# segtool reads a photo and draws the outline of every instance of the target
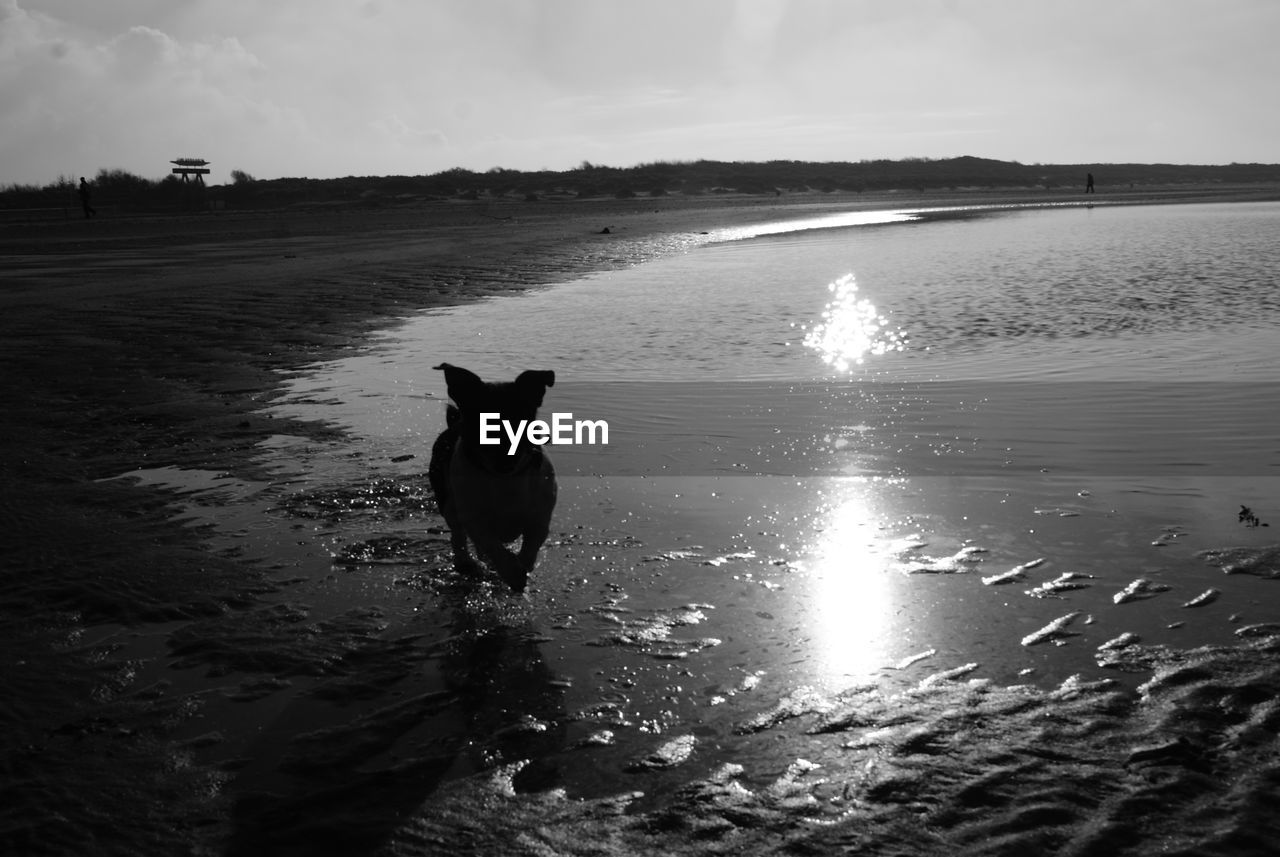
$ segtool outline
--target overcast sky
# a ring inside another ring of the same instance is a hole
[[[218,184],[235,168],[259,177],[421,174],[452,168],[569,169],[585,160],[619,167],[660,160],[834,160],[971,155],[1032,163],[1149,162],[1196,163],[1279,162],[1280,2],[1269,0],[528,0],[0,0],[0,184],[46,182],[117,167],[158,179],[178,156],[206,157]]]

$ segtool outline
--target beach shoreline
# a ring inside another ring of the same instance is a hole
[[[8,683],[4,748],[16,786],[36,767],[64,765],[88,789],[106,790],[115,776],[171,785],[172,752],[165,746],[163,706],[139,714],[128,659],[85,638],[86,630],[105,625],[139,628],[219,616],[252,605],[267,584],[255,563],[209,551],[199,534],[174,516],[171,494],[112,478],[139,468],[177,467],[255,476],[254,454],[262,442],[280,434],[323,441],[338,430],[323,424],[275,419],[265,412],[287,371],[357,350],[368,334],[416,311],[535,288],[692,249],[714,230],[839,210],[1021,205],[1141,204],[1275,198],[1275,189],[1174,191],[1107,195],[1011,193],[896,194],[521,203],[435,203],[398,209],[294,211],[8,225],[0,228],[0,251],[8,270],[0,295],[3,406],[0,410],[0,505],[11,548],[3,581],[8,604],[0,646],[17,668]],[[160,825],[185,826],[211,773],[193,772],[189,806],[171,805],[174,816]]]
[[[276,434],[328,437],[334,429],[313,423],[284,424],[262,412],[278,391],[284,373],[355,350],[369,333],[417,311],[548,285],[692,249],[715,230],[839,211],[1087,204],[1143,204],[1268,198],[1280,190],[1267,188],[1175,188],[1100,195],[1043,192],[816,194],[769,197],[705,197],[567,202],[435,203],[398,208],[295,210],[8,225],[0,229],[0,254],[8,270],[0,296],[0,370],[7,393],[0,416],[7,490],[16,509],[34,494],[80,507],[114,506],[121,498],[90,502],[87,496],[118,491],[95,482],[144,466],[196,467],[244,472],[257,444]]]
[[[283,372],[348,351],[368,332],[415,311],[543,286],[689,249],[714,230],[838,211],[1001,207],[1010,205],[1157,204],[1276,198],[1280,189],[1169,188],[1091,196],[1047,192],[817,194],[782,197],[675,197],[626,201],[433,203],[397,209],[309,209],[0,226],[0,254],[8,269],[0,300],[3,316],[5,385],[16,392],[6,419],[18,438],[35,426],[61,440],[69,423],[92,423],[67,437],[60,457],[89,463],[93,477],[109,475],[138,450],[179,463],[193,459],[176,439],[150,429],[133,438],[137,410],[175,405],[147,421],[151,427],[214,420],[212,449],[195,449],[194,460],[223,459],[223,450],[268,431],[252,416]],[[77,419],[82,401],[108,411],[92,420]]]

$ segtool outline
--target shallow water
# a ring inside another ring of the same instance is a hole
[[[1206,551],[1241,544],[1262,557],[1272,530],[1239,519],[1242,504],[1267,521],[1278,497],[1274,339],[1280,320],[1277,204],[917,212],[819,229],[714,235],[684,255],[531,293],[417,316],[379,338],[364,355],[301,370],[273,411],[344,425],[351,439],[328,445],[282,437],[261,449],[275,479],[256,485],[188,471],[140,471],[131,477],[184,492],[191,521],[214,524],[213,545],[272,567],[277,587],[266,609],[173,632],[170,657],[149,667],[182,687],[207,687],[210,668],[226,685],[206,710],[223,732],[209,759],[241,758],[233,793],[249,810],[238,835],[244,854],[287,829],[290,811],[313,812],[361,786],[411,812],[443,782],[529,760],[512,782],[520,793],[559,787],[588,799],[640,788],[658,803],[665,790],[737,762],[748,788],[775,786],[800,756],[817,765],[848,764],[841,745],[776,740],[773,727],[800,712],[826,710],[837,693],[868,684],[903,692],[974,679],[1056,688],[1077,673],[1134,687],[1148,674],[1101,666],[1098,647],[1128,632],[1148,645],[1181,648],[1232,642],[1243,625],[1280,620],[1267,564],[1230,576]],[[444,422],[443,360],[503,380],[528,367],[557,371],[543,410],[610,422],[609,445],[553,448],[561,502],[527,600],[456,576],[424,476],[431,442]],[[381,840],[387,808],[344,802],[343,824]],[[1212,587],[1220,593],[1203,607],[1183,606]]]
[[[868,534],[833,553],[876,557],[864,564],[889,569],[900,540],[976,543],[986,527],[1061,565],[1076,538],[1095,546],[1094,565],[1120,564],[1117,550],[1097,551],[1098,533],[1109,524],[1146,549],[1168,528],[1180,528],[1178,546],[1248,535],[1234,518],[1240,504],[1266,506],[1280,457],[1270,428],[1279,408],[1271,344],[1280,316],[1274,281],[1280,254],[1271,237],[1280,221],[1280,206],[1262,204],[926,212],[843,228],[806,229],[724,241],[620,273],[603,274],[520,298],[425,314],[406,323],[366,355],[325,366],[291,382],[294,393],[284,412],[337,419],[357,433],[366,454],[422,453],[441,425],[443,378],[429,367],[444,359],[498,379],[528,368],[556,368],[559,380],[544,408],[610,423],[610,445],[553,448],[563,484],[558,522],[645,543],[677,531],[720,554],[749,553],[791,568],[805,555],[833,551],[823,533],[863,525]],[[688,598],[713,603],[722,580],[709,574]],[[982,520],[975,508],[987,493],[1001,498]],[[858,346],[872,350],[842,370],[836,364]],[[1063,543],[1043,543],[1054,514]],[[827,646],[815,645],[807,657],[821,663]],[[555,574],[550,552],[542,579]]]
[[[1274,202],[1252,204],[934,211],[846,228],[806,229],[735,241],[736,233],[708,236],[709,245],[628,270],[601,274],[539,292],[424,314],[388,334],[396,349],[327,368],[324,378],[340,388],[346,377],[369,394],[410,396],[443,392],[439,376],[428,368],[441,357],[495,376],[517,372],[540,360],[573,381],[829,380],[834,374],[800,343],[828,309],[850,309],[850,301],[834,301],[830,287],[852,273],[859,297],[870,302],[886,320],[886,332],[901,332],[909,347],[864,365],[861,377],[894,380],[1052,380],[1185,379],[1188,368],[1205,380],[1275,380],[1261,334],[1272,330],[1280,311],[1274,287],[1280,252],[1273,239],[1280,215]]]

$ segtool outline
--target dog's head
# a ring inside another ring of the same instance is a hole
[[[487,383],[470,370],[443,363],[433,368],[444,371],[449,396],[458,407],[457,421],[451,423],[459,432],[460,441],[470,454],[480,459],[491,469],[508,472],[526,463],[529,455],[541,453],[540,447],[533,444],[523,434],[516,455],[508,455],[510,441],[505,432],[499,429],[501,444],[480,446],[481,414],[498,414],[500,420],[516,427],[521,421],[533,421],[542,404],[546,389],[555,383],[555,371],[526,370],[510,382]]]

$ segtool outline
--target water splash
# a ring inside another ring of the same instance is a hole
[[[906,339],[901,331],[888,329],[888,319],[881,315],[869,300],[859,297],[855,276],[851,272],[827,285],[832,297],[822,315],[822,320],[807,331],[803,344],[817,352],[824,362],[842,373],[848,372],[853,366],[862,364],[865,356],[905,350]]]

